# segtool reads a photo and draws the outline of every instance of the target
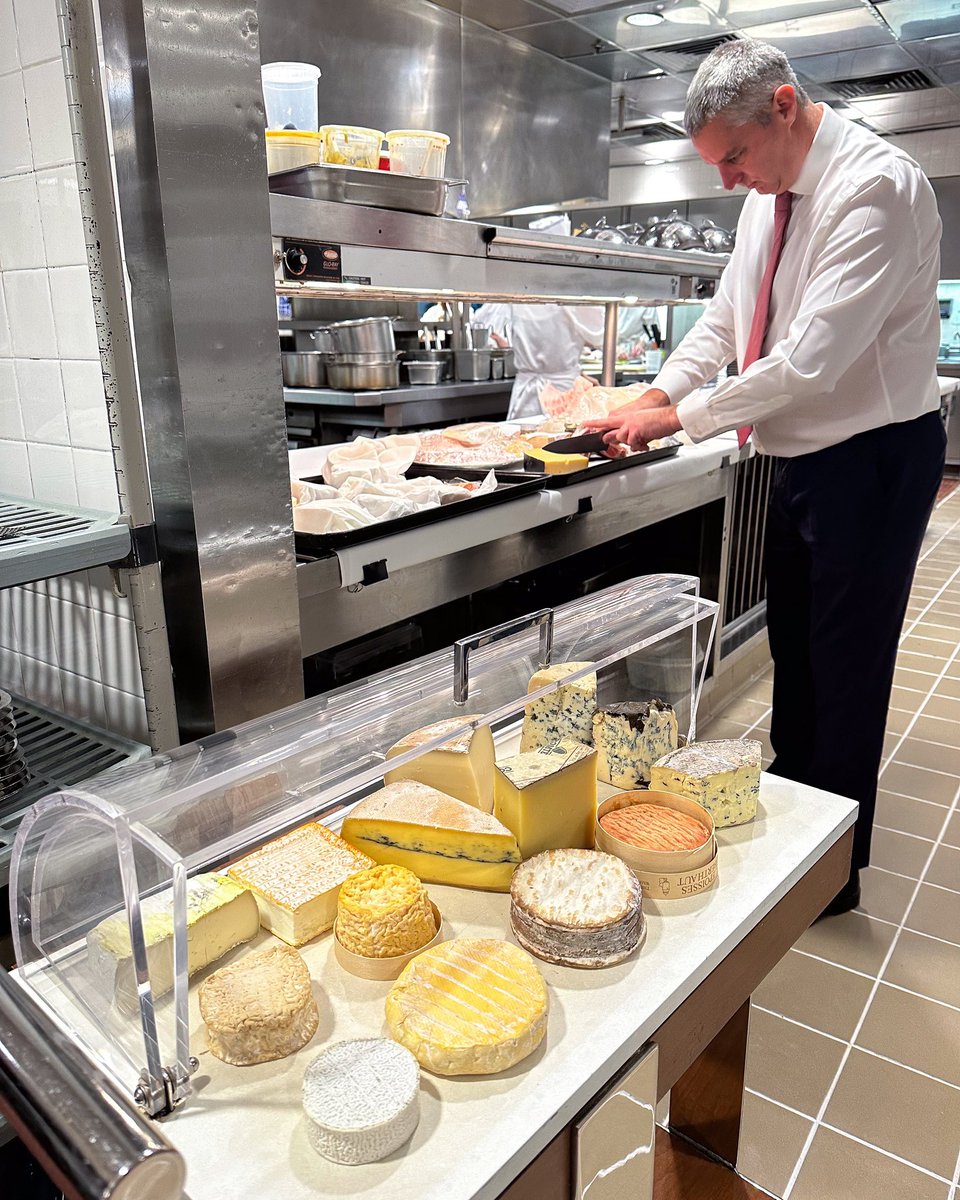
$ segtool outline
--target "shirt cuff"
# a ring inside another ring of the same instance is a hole
[[[707,402],[707,397],[703,389],[698,389],[690,394],[677,404],[676,409],[682,426],[693,442],[698,443],[727,430],[721,423],[717,422]]]

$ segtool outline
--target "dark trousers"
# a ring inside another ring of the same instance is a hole
[[[910,421],[884,426],[825,449],[776,462],[766,525],[767,621],[774,671],[771,741],[775,757],[771,773],[851,798],[861,805],[853,845],[852,872],[868,865],[879,769],[900,632],[921,544],[942,476],[946,439],[938,411]]]

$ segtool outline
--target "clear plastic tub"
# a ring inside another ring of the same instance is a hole
[[[321,75],[321,70],[312,64],[293,62],[276,62],[263,65],[261,69],[262,87],[266,117],[266,127],[270,129],[318,131],[318,99],[317,82]]]
[[[290,170],[306,165],[318,163],[320,158],[320,132],[277,130],[267,130],[265,134],[266,142],[267,169],[269,174],[281,171]]]
[[[386,134],[391,171],[410,175],[439,178],[443,178],[446,151],[451,139],[446,134],[425,130],[393,130]]]
[[[369,169],[377,169],[379,165],[381,144],[384,136],[382,131],[367,128],[344,125],[324,125],[320,130],[323,147],[322,161],[329,164],[344,165]]]

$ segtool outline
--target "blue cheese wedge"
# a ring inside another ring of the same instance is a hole
[[[593,719],[594,740],[597,751],[597,777],[602,781],[621,788],[634,789],[649,784],[652,765],[678,747],[678,721],[673,707],[659,698],[644,702],[624,702],[611,704],[598,709]]]
[[[571,675],[592,667],[593,663],[580,661],[559,664],[537,671],[529,681],[528,694],[559,681],[561,685],[550,693],[526,706],[521,737],[521,751],[526,752],[553,746],[562,739],[569,739],[589,746],[593,746],[593,720],[597,707],[597,677],[594,670],[568,682],[562,682]]]
[[[760,742],[752,740],[722,740],[691,743],[666,755],[653,766],[651,772],[651,788],[685,796],[699,804],[712,815],[716,828],[738,825],[752,821],[756,815],[759,793],[762,747]]]

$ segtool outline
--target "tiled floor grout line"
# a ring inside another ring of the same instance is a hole
[[[873,980],[878,977],[868,972],[856,969],[794,946],[790,951],[806,958],[868,980]],[[893,983],[887,980],[882,980],[883,984],[916,998],[930,1001],[951,1009],[960,1012],[960,1007],[901,985]],[[947,945],[954,946],[955,944],[918,931],[909,926],[905,926],[905,931],[940,942]]]
[[[958,1152],[958,1157],[954,1172],[948,1200],[957,1200],[960,1195],[960,1152]]]
[[[909,722],[906,730],[900,735],[896,745],[881,765],[878,783],[882,778],[887,768],[893,761],[897,751],[909,735],[930,699],[935,693],[937,685],[946,677],[948,669],[957,659],[960,648],[960,644],[958,644],[935,679],[920,707]]]
[[[881,981],[883,987],[889,988],[908,995],[948,1009],[955,1012],[960,1013],[960,1006],[952,1004],[939,998],[924,995],[902,985],[894,983],[885,979]],[[915,932],[908,927],[906,932]]]

